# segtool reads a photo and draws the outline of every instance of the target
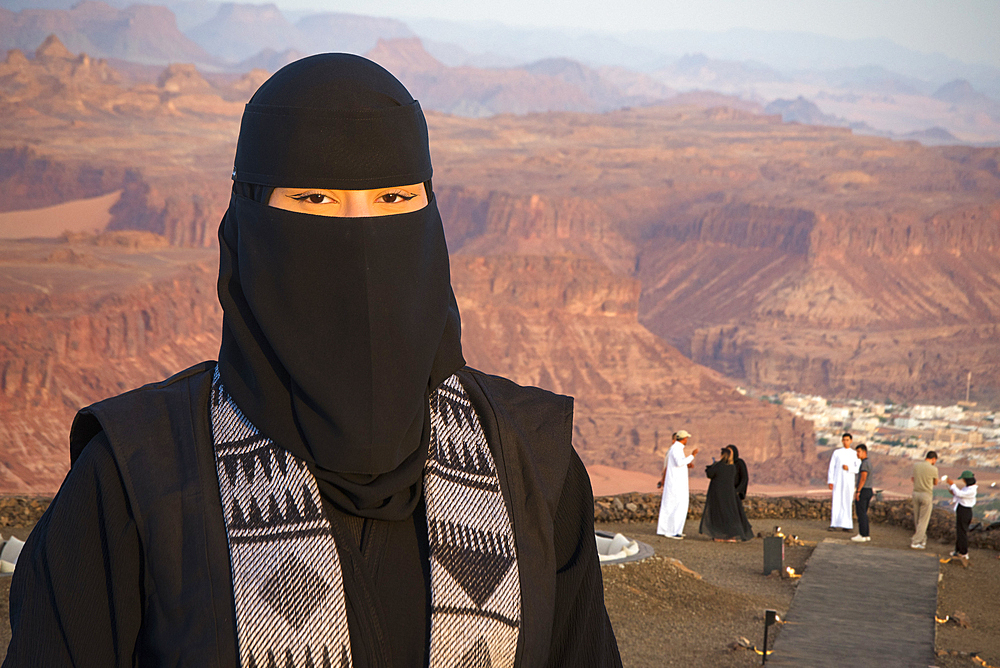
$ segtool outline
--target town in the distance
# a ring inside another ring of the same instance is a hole
[[[939,465],[967,467],[973,469],[1000,468],[1000,411],[980,407],[967,399],[948,406],[898,403],[863,399],[831,399],[788,391],[775,394],[759,394],[739,387],[740,393],[755,394],[761,398],[783,406],[794,414],[812,422],[818,448],[833,448],[839,446],[841,433],[851,432],[855,443],[866,443],[870,453],[919,461],[930,450],[937,452]],[[976,515],[986,523],[1000,521],[1000,486],[980,485],[982,503]],[[943,486],[936,496],[945,497]]]

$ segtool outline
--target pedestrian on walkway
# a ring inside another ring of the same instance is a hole
[[[842,447],[832,453],[828,471],[828,485],[832,493],[831,524],[828,531],[849,531],[853,529],[852,510],[853,493],[855,488],[855,475],[859,461],[851,446],[853,438],[850,433],[844,433],[842,437]]]
[[[933,506],[933,487],[939,483],[939,475],[936,467],[937,455],[935,451],[928,451],[924,461],[915,463],[911,480],[913,484],[913,491],[912,498],[915,532],[911,540],[911,549],[926,549],[926,532]]]
[[[958,482],[950,485],[950,490],[953,496],[951,503],[956,513],[956,546],[951,556],[968,560],[968,531],[972,516],[972,509],[975,505],[978,487],[973,472],[966,470],[961,473]]]
[[[859,467],[856,476],[856,483],[854,499],[856,513],[858,521],[859,533],[850,540],[856,542],[870,542],[868,515],[868,509],[873,492],[872,487],[871,465],[868,459],[867,448],[865,444],[859,444],[856,449],[856,455],[859,461]]]
[[[689,504],[688,469],[693,468],[693,459],[700,449],[696,448],[686,457],[684,451],[691,434],[683,429],[676,433],[675,438],[665,458],[661,479],[658,485],[663,487],[657,533],[673,539],[684,539],[683,531]]]

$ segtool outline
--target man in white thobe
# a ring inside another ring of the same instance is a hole
[[[665,458],[663,472],[659,485],[663,486],[657,533],[675,539],[682,539],[689,502],[688,469],[693,467],[693,460],[699,449],[694,449],[690,455],[685,456],[684,449],[690,436],[686,430],[680,430],[675,435],[674,440]]]
[[[828,485],[832,493],[831,531],[839,529],[848,531],[853,529],[852,510],[853,497],[855,489],[855,475],[861,462],[851,447],[853,438],[850,433],[845,433],[842,438],[842,447],[838,449],[832,454],[828,470]]]

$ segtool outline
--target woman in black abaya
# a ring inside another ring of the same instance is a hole
[[[607,614],[593,532],[593,499],[587,473],[571,446],[573,400],[466,368],[444,234],[433,191],[427,127],[419,105],[392,75],[370,60],[346,54],[320,54],[287,65],[261,86],[245,108],[237,146],[230,204],[220,227],[219,297],[224,311],[219,360],[201,363],[168,379],[81,409],[71,429],[71,471],[21,552],[10,593],[12,635],[4,666],[328,666],[342,668],[409,666],[622,666]]]
[[[753,532],[743,510],[736,486],[737,467],[734,462],[733,451],[728,447],[721,450],[722,459],[706,467],[706,474],[710,480],[700,526],[699,533],[707,535],[718,541],[734,542],[738,539],[744,541],[753,538]]]
[[[734,482],[738,496],[742,503],[745,498],[747,493],[749,480],[748,471],[745,461],[739,456],[739,452],[737,446],[732,444],[725,446],[733,452],[734,464],[736,467],[736,477]]]

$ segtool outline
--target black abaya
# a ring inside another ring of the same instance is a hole
[[[732,444],[727,447],[732,451],[734,459],[734,464],[736,467],[735,486],[737,494],[740,500],[745,499],[747,493],[749,478],[747,467],[743,459],[739,455],[739,451],[737,446]]]
[[[734,483],[737,494],[740,500],[745,499],[747,492],[749,479],[748,472],[745,462],[741,459],[737,459],[734,463],[736,470],[736,474]]]
[[[745,541],[753,538],[753,530],[746,516],[736,490],[736,481],[737,469],[736,465],[716,462],[706,468],[706,475],[711,479],[706,498],[699,533],[706,534],[713,538],[726,539],[737,538]]]
[[[199,525],[194,516],[169,513],[170,526],[185,527],[185,540],[197,546],[195,564],[153,584],[151,570],[141,537],[148,534],[126,492],[122,471],[106,435],[102,430],[81,451],[58,494],[26,542],[10,587],[12,638],[3,667],[179,665],[237,666],[238,654],[228,554],[220,516],[217,531]],[[539,492],[525,493],[521,466],[548,472],[551,463],[527,450],[497,448],[498,465],[508,467],[518,491],[507,495],[515,526],[534,539],[527,552],[548,553],[551,569],[543,568],[541,559],[525,559],[518,565],[525,590],[522,666],[621,666],[614,635],[604,608],[601,574],[593,539],[593,496],[586,470],[578,457],[571,453],[566,471],[550,500],[553,517],[539,517],[528,511],[525,499],[539,500]],[[412,517],[400,522],[351,518],[325,505],[326,512],[347,523],[361,559],[350,560],[351,545],[340,548],[355,668],[382,665],[375,654],[387,653],[389,666],[421,666],[428,661],[429,581],[425,518]],[[490,443],[512,442],[515,434],[532,433],[542,454],[558,450],[529,419],[526,425],[501,410],[520,416],[540,410],[536,394],[506,391],[497,397],[496,383],[485,378],[490,394],[476,382],[466,384]],[[176,656],[189,657],[192,644],[205,654],[198,661],[167,661],[155,641],[165,635],[150,632],[168,598],[175,605],[177,590],[199,603],[183,610],[184,631],[168,637]],[[393,629],[380,653],[362,634],[376,614],[383,628]],[[217,481],[210,477],[206,490],[189,484],[177,496],[214,500],[219,505]],[[224,592],[212,592],[204,579],[191,575],[222,571]],[[367,604],[359,601],[361,569],[375,584]],[[208,412],[204,410],[200,444],[210,452]],[[204,390],[193,404],[207,403],[208,374],[202,374]],[[178,551],[172,542],[163,558],[172,564]],[[186,510],[207,512],[199,501]],[[158,469],[149,476],[173,479]]]

